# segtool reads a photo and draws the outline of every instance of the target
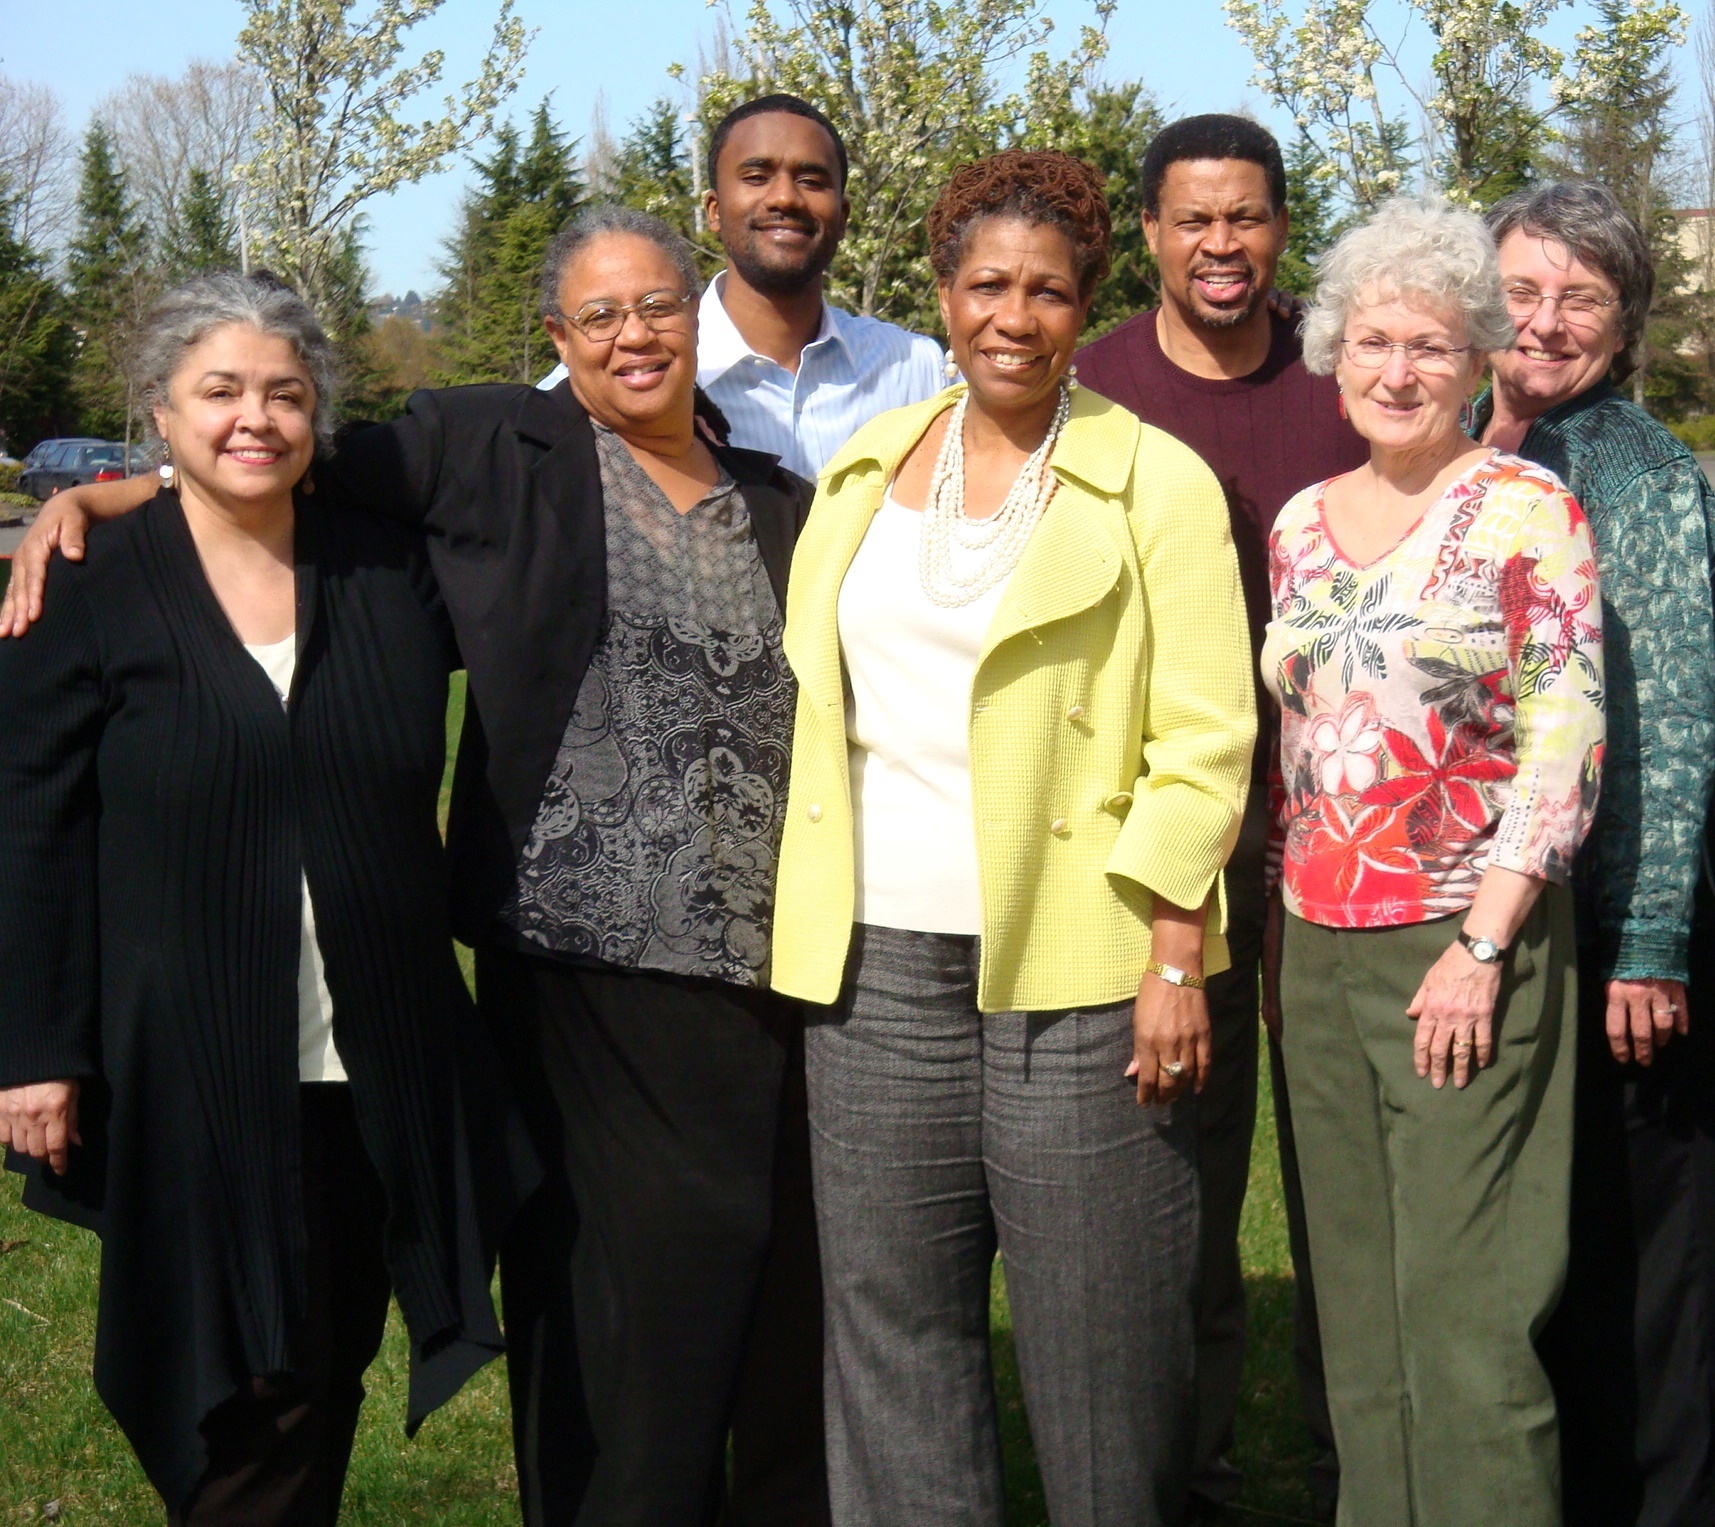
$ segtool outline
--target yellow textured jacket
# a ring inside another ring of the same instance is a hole
[[[1136,994],[1149,948],[1152,891],[1186,907],[1202,904],[1219,881],[1242,815],[1256,726],[1250,648],[1224,497],[1210,470],[1186,447],[1111,401],[1080,388],[1050,462],[1060,483],[1004,591],[982,649],[970,696],[969,739],[983,922],[978,1002],[981,1011],[1049,1010],[1120,1002]],[[779,991],[825,1005],[838,996],[854,909],[854,826],[848,774],[844,673],[837,631],[837,596],[849,565],[900,462],[961,387],[873,419],[826,465],[792,568],[784,648],[800,684],[788,805],[778,876],[772,982]],[[1206,969],[1226,968],[1224,894],[1205,941]]]

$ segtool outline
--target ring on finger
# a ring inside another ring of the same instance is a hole
[[[1458,1038],[1453,1041],[1452,1050],[1455,1055],[1469,1055],[1473,1049],[1473,1044],[1471,1040],[1464,1038]]]
[[[1185,1068],[1182,1062],[1171,1061],[1160,1063],[1160,1069],[1170,1078],[1176,1080],[1182,1076]]]

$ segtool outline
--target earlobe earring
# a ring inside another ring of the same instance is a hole
[[[299,484],[300,490],[306,496],[314,494],[316,490],[313,475],[313,470],[307,469]]]
[[[1066,374],[1066,387],[1069,392],[1077,390],[1079,383],[1077,379],[1078,368],[1075,362],[1068,366]]]

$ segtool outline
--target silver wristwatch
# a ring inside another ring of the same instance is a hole
[[[1473,937],[1460,930],[1458,941],[1477,962],[1489,965],[1500,963],[1506,952],[1505,947],[1486,937]]]

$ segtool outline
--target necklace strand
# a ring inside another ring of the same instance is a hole
[[[919,575],[924,594],[940,608],[966,606],[1011,575],[1056,486],[1047,464],[1070,412],[1070,390],[1063,383],[1049,432],[1022,466],[1001,507],[985,519],[969,518],[964,509],[965,463],[963,432],[969,394],[962,396],[954,408],[933,471],[920,539]],[[957,567],[959,550],[967,554],[963,560],[977,564],[964,574]]]

